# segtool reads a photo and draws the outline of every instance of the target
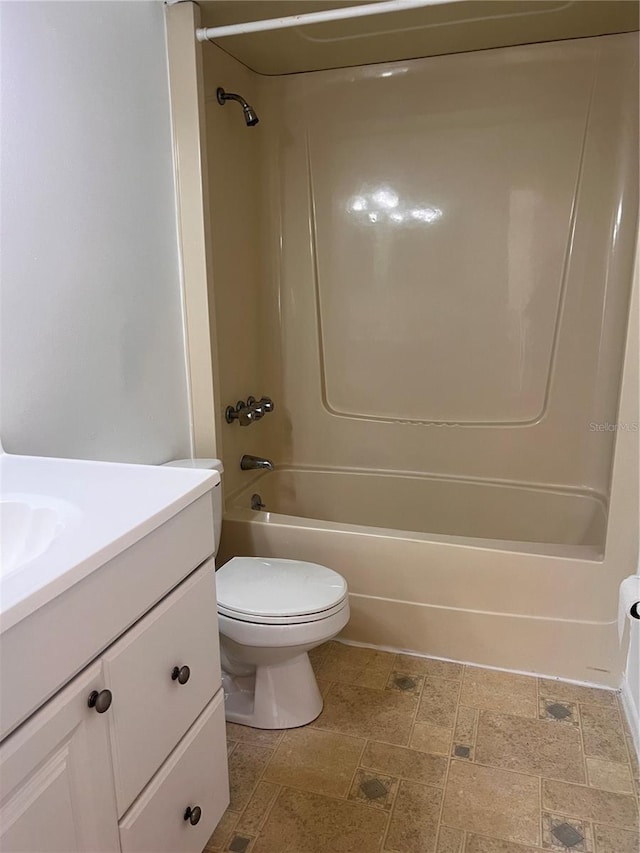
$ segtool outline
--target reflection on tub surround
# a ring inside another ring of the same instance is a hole
[[[422,226],[434,223],[443,216],[443,211],[439,207],[423,202],[414,202],[407,199],[402,199],[394,189],[384,185],[377,187],[363,187],[348,199],[347,210],[358,218],[364,225],[386,223]]]

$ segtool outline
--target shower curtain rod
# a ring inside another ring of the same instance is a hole
[[[340,8],[270,19],[253,21],[225,26],[196,29],[196,36],[199,42],[211,41],[229,36],[304,26],[312,24],[382,14],[411,9],[437,5],[445,5],[465,1],[463,0],[383,0],[383,2],[372,3],[359,6]]]

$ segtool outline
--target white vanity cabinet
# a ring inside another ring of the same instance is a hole
[[[0,745],[0,852],[5,853],[162,853],[200,853],[229,803],[224,711],[217,626],[214,564],[212,558],[190,575]]]

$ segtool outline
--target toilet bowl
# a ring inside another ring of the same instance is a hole
[[[261,729],[293,728],[307,724],[321,713],[323,702],[308,656],[310,650],[337,635],[349,621],[349,604],[347,584],[340,574],[324,566],[297,560],[238,556],[221,566],[216,573],[217,603],[226,720]],[[187,459],[166,463],[175,466],[208,468],[222,471],[222,463],[213,459]],[[219,543],[222,513],[220,489],[214,489],[214,523],[216,551]]]

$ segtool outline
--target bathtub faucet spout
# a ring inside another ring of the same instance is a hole
[[[274,466],[271,460],[246,454],[242,456],[240,463],[241,470],[257,470],[261,469],[268,470],[273,470]]]

